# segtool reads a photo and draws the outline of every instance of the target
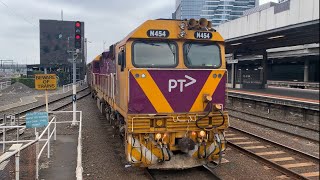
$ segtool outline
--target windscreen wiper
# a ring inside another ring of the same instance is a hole
[[[175,52],[173,48],[172,48],[170,43],[168,41],[167,44],[169,47],[173,55],[175,55]]]
[[[145,41],[141,41],[141,43],[146,44],[152,46],[160,46],[160,45],[150,42]]]
[[[186,51],[186,52],[187,57],[189,53],[192,46],[192,44],[188,44]]]

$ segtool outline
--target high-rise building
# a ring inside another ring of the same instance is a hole
[[[233,20],[243,15],[244,11],[255,7],[259,5],[259,0],[176,0],[176,11],[172,15],[172,19],[187,19],[194,18],[196,19],[205,18],[212,21],[213,25],[215,26],[227,21]]]
[[[58,75],[60,81],[64,84],[70,83],[72,79],[72,72],[73,68],[72,64],[73,58],[73,53],[69,53],[72,51],[75,51],[76,27],[76,21],[46,20],[40,20],[40,64],[38,69],[41,70],[45,68],[48,70],[48,73],[54,73]],[[86,63],[85,54],[84,27],[84,22],[80,22],[79,26],[80,30],[81,46],[80,51],[76,59],[77,66],[76,73],[76,77],[78,81],[84,79],[85,73]]]

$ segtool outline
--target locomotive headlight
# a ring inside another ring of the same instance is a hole
[[[207,102],[211,102],[212,101],[212,97],[210,96],[206,96],[206,100]]]
[[[186,26],[186,25],[183,21],[179,26],[181,30],[184,30]]]
[[[202,131],[199,132],[200,137],[205,137],[206,136],[206,132],[202,130]]]
[[[213,108],[216,110],[221,110],[222,109],[222,105],[220,104],[215,104]]]
[[[194,136],[196,136],[196,132],[192,131],[191,135]]]
[[[185,31],[181,31],[179,35],[180,38],[184,38],[186,36],[186,32]]]
[[[155,136],[156,141],[157,140],[160,140],[162,136],[160,133],[157,133]]]

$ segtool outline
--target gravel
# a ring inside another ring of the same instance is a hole
[[[79,102],[78,108],[84,112],[83,127],[83,159],[84,179],[140,179],[138,180],[149,179],[144,175],[144,171],[142,169],[131,167],[125,168],[126,163],[124,153],[124,147],[122,142],[119,136],[114,136],[114,129],[101,114],[97,108],[95,101],[88,96],[84,100]]]
[[[90,96],[88,96],[78,101],[77,105],[77,109],[83,111],[83,130],[82,134],[83,140],[82,142],[83,146],[82,154],[83,166],[83,175],[84,179],[135,179],[139,180],[148,179],[143,169],[139,168],[131,167],[126,168],[127,163],[124,154],[124,146],[114,129],[104,117],[97,108],[96,103]],[[281,177],[285,177],[280,173],[246,156],[235,150],[228,148],[225,157],[229,162],[223,163],[214,170],[217,176],[223,179],[243,179],[247,180],[254,179],[275,179]],[[74,155],[77,149],[70,149],[71,152],[59,153],[57,151],[59,146],[64,144],[60,142],[54,142],[51,150],[53,155],[49,160],[45,158],[46,154],[45,150],[41,164],[42,169],[40,172],[41,178],[48,179],[52,179],[64,176],[60,179],[74,179],[76,162],[75,159],[67,163],[63,158],[67,159]],[[158,179],[212,179],[209,173],[202,169],[194,168],[189,170],[153,171],[154,176]],[[72,139],[77,139],[77,128],[73,128],[68,125],[58,125],[58,136],[71,135]],[[21,139],[33,137],[34,129],[28,129]],[[57,116],[58,119],[71,120],[73,114],[62,114]],[[66,170],[62,172],[51,171],[49,167],[53,167],[58,170],[60,166]],[[71,110],[72,106],[68,106],[65,110]]]
[[[311,142],[296,136],[290,135],[274,130],[261,126],[250,123],[233,118],[230,118],[230,122],[231,126],[247,131],[265,138],[279,143],[296,149],[310,154],[319,157],[319,143]],[[282,128],[285,129],[284,125],[278,125],[278,128]]]
[[[281,130],[287,132],[297,135],[301,135],[304,137],[311,139],[315,141],[319,141],[319,133],[318,131],[310,130],[294,125],[284,124],[282,122],[272,121],[268,119],[264,118],[260,118],[249,115],[244,113],[234,111],[230,110],[232,111],[229,111],[230,116],[237,117],[239,117],[239,119],[244,119],[247,121],[256,123],[269,127]],[[303,123],[302,119],[301,121],[301,125]],[[243,122],[245,121],[240,121]]]
[[[86,102],[85,106],[80,105],[79,108],[84,110],[83,139],[83,155],[84,179],[147,179],[142,169],[132,167],[128,168],[125,168],[126,163],[124,155],[124,147],[118,136],[114,136],[114,130],[100,113],[96,106],[96,102],[89,97],[87,97],[81,102]],[[282,175],[281,173],[269,168],[262,164],[234,150],[227,150],[225,158],[230,161],[221,165],[214,170],[221,179],[274,179]],[[156,179],[180,179],[184,180],[199,179],[213,179],[209,172],[201,168],[191,168],[193,169],[181,170],[160,171],[150,170]]]
[[[25,85],[19,82],[17,82],[8,87],[0,91],[1,93],[6,94],[13,94],[24,93],[29,94],[38,92],[36,90]]]
[[[6,88],[0,91],[1,96],[0,97],[0,106],[1,106],[13,103],[20,102],[20,98],[26,96],[30,96],[40,94],[40,91],[37,91],[31,88],[30,88],[23,84],[18,82],[17,82]]]
[[[219,166],[214,170],[217,176],[224,180],[236,180],[234,179],[243,180],[257,180],[255,179],[264,180],[276,179],[284,175],[275,170],[270,168],[267,166],[243,154],[238,151],[228,147],[226,152],[226,156],[225,157],[229,162],[222,164]]]
[[[45,100],[44,97],[36,97],[37,101],[37,102],[32,103],[25,105],[10,109],[0,112],[0,119],[4,117],[2,116],[5,114],[12,114],[28,109],[33,107],[36,106],[45,104]],[[49,99],[48,97],[49,102],[63,97],[68,96],[72,94],[72,91],[69,91],[69,92],[62,94],[53,94],[49,95]],[[71,97],[70,99],[66,99],[70,101],[71,101]],[[42,94],[45,92],[41,91]],[[50,106],[49,104],[49,108],[50,110]],[[78,96],[80,95],[78,94],[77,94]],[[0,97],[1,99],[1,95]],[[8,96],[7,98],[9,98]]]

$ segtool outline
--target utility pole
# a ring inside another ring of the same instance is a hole
[[[46,110],[47,114],[49,110],[48,107],[48,93],[46,88],[45,92],[45,96]],[[44,74],[47,74],[47,69],[45,66],[44,70]]]

